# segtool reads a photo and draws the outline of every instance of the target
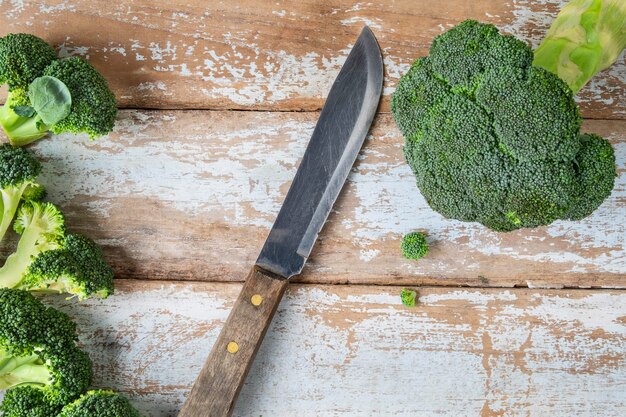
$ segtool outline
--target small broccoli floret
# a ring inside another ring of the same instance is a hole
[[[414,307],[416,303],[417,296],[417,292],[416,291],[405,288],[401,291],[400,297],[403,304],[404,305],[408,307]]]
[[[106,390],[93,390],[88,392],[72,403],[64,407],[58,417],[140,417],[139,413],[130,403],[128,399],[112,391]]]
[[[72,99],[70,114],[49,129],[54,133],[87,133],[92,138],[105,135],[112,131],[117,113],[115,97],[103,76],[89,63],[79,57],[70,57],[52,63],[45,69],[44,74],[58,79],[64,83],[70,91]]]
[[[61,406],[78,397],[90,384],[92,375],[91,362],[88,356],[76,347],[76,326],[67,315],[44,305],[29,293],[25,291],[4,288],[0,290],[0,389],[29,386],[42,391],[45,404],[41,402],[41,397],[31,393],[19,398],[8,396],[13,401],[21,401],[36,402],[42,405]],[[16,408],[18,403],[13,402]]]
[[[425,234],[421,232],[412,232],[404,235],[401,245],[402,254],[405,258],[410,259],[417,260],[425,256],[428,252],[428,245]]]
[[[19,34],[9,34],[0,39],[0,84],[8,84],[9,90],[19,89],[26,90],[29,84],[38,77],[42,75],[45,68],[51,63],[57,59],[55,51],[50,45],[41,39],[33,35],[21,33]]]
[[[41,170],[41,165],[38,161],[29,151],[19,148],[14,148],[8,144],[4,144],[0,146],[0,185],[1,201],[0,240],[2,239],[14,217],[20,201],[23,198],[28,200],[42,193],[42,191],[34,191],[44,188],[35,182]]]
[[[5,392],[3,400],[0,407],[3,417],[48,417],[55,416],[61,411],[62,406],[49,403],[46,399],[44,391],[29,385],[23,385],[8,390]]]
[[[428,204],[446,217],[464,221],[475,221],[500,232],[549,224],[558,219],[581,219],[595,210],[610,193],[616,174],[614,156],[609,142],[580,135],[581,117],[569,86],[556,75],[544,69],[532,66],[533,52],[528,46],[512,37],[500,34],[495,26],[472,21],[465,21],[434,39],[428,57],[419,58],[401,79],[391,101],[393,117],[405,138],[404,156],[415,174],[417,184]]]
[[[0,270],[0,287],[6,287],[13,288],[19,285],[25,272],[31,263],[40,253],[60,248],[65,235],[64,216],[53,204],[31,201],[24,201],[20,207],[14,223],[14,230],[21,235],[16,251],[8,257],[4,265]]]
[[[102,250],[96,243],[84,236],[76,234],[67,234],[61,248],[40,253],[28,267],[18,288],[34,291],[44,291],[66,293],[74,295],[81,299],[93,296],[104,298],[113,293],[113,271],[103,257]]]

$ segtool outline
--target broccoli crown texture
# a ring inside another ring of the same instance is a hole
[[[9,144],[2,144],[0,147],[0,187],[5,188],[11,186],[19,186],[26,182],[34,182],[41,171],[41,164],[33,155],[30,151],[20,148],[15,148]]]
[[[611,146],[606,140],[597,136],[580,134],[581,118],[570,89],[559,77],[544,69],[532,66],[533,52],[527,45],[511,36],[501,35],[494,26],[469,20],[434,38],[429,56],[418,59],[401,79],[393,96],[391,105],[394,118],[405,139],[405,156],[417,178],[417,184],[429,205],[445,217],[466,221],[477,221],[495,230],[504,231],[549,224],[558,219],[580,219],[591,214],[611,192],[616,174],[614,157]]]
[[[425,234],[420,232],[414,232],[404,235],[402,240],[401,247],[402,253],[405,258],[410,259],[417,260],[425,256],[428,252],[428,245]]]
[[[27,385],[23,385],[8,390],[5,392],[3,400],[0,406],[3,417],[48,417],[55,416],[62,410],[62,405],[57,405],[49,403],[46,399],[44,392],[40,389]]]
[[[78,349],[75,344],[76,336],[76,326],[67,315],[43,304],[28,292],[19,290],[3,288],[0,292],[0,389],[28,386],[41,390],[45,401],[41,406],[50,405],[62,405],[77,398],[90,384],[92,375],[91,362],[87,354]],[[38,397],[31,394],[22,401],[36,401]]]
[[[88,392],[72,403],[63,408],[58,417],[140,417],[139,413],[130,403],[127,398],[108,390],[95,390]]]
[[[45,68],[44,75],[55,77],[63,82],[70,91],[72,99],[70,114],[49,129],[54,133],[86,133],[93,137],[105,135],[112,131],[117,112],[115,97],[104,78],[91,64],[79,57],[71,57],[56,61]]]
[[[42,75],[45,68],[51,63],[57,59],[55,51],[51,46],[41,39],[33,35],[21,33],[22,34],[9,34],[0,39],[0,84],[8,84],[9,89],[26,89],[31,82],[36,78]]]
[[[74,234],[67,234],[61,248],[43,252],[36,257],[28,267],[18,288],[33,290],[56,291],[72,294],[82,299],[92,296],[104,298],[113,293],[113,270],[104,259],[101,248],[94,242],[85,236]]]

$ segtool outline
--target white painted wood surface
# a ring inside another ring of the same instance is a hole
[[[255,259],[283,200],[317,119],[318,113],[270,112],[140,111],[122,111],[114,135],[92,142],[83,137],[62,136],[38,142],[34,149],[46,160],[42,177],[51,199],[65,210],[70,228],[99,239],[120,277],[225,281],[242,281]],[[429,208],[414,184],[414,177],[402,155],[403,140],[388,114],[378,115],[374,127],[318,241],[301,279],[308,282],[339,282],[552,287],[626,287],[626,121],[586,121],[584,128],[610,138],[616,150],[619,174],[613,194],[591,217],[579,222],[559,221],[548,227],[497,234],[478,224],[447,220]],[[415,229],[427,231],[432,246],[429,256],[418,262],[402,259],[399,247],[402,235]]]
[[[620,417],[626,415],[626,360],[623,349],[626,342],[626,293],[617,291],[422,288],[418,307],[406,308],[400,304],[398,287],[295,285],[289,288],[242,392],[234,416],[246,417],[339,416],[441,416]],[[58,298],[52,303],[76,318],[85,348],[96,362],[96,386],[115,387],[128,395],[140,410],[150,417],[175,417],[239,291],[240,284],[147,282],[130,280],[118,282],[117,295],[106,300],[78,303]]]
[[[62,55],[80,55],[90,60],[108,78],[123,108],[265,110],[257,111],[122,110],[115,133],[96,142],[64,135],[39,142],[33,149],[45,160],[43,181],[52,200],[64,208],[69,227],[99,240],[120,279],[115,297],[78,303],[58,297],[45,298],[77,319],[82,342],[96,363],[96,386],[118,389],[127,394],[147,417],[175,417],[236,296],[242,280],[255,258],[287,190],[329,88],[364,23],[370,25],[380,41],[386,65],[384,98],[375,126],[300,280],[313,285],[293,285],[283,302],[234,413],[239,417],[346,416],[623,417],[626,413],[626,291],[626,218],[626,120],[626,60],[623,55],[579,94],[585,129],[608,137],[616,149],[619,174],[613,194],[593,216],[581,222],[560,222],[537,230],[495,234],[478,225],[445,220],[427,208],[401,155],[402,140],[389,115],[389,97],[398,79],[416,57],[425,54],[433,37],[467,17],[488,21],[536,46],[565,0],[451,0],[444,2],[389,0],[370,2],[296,0],[180,1],[0,0],[0,33],[32,32],[53,43]],[[418,308],[401,307],[397,287],[378,286],[387,284],[595,288],[591,290],[423,288]],[[416,264],[400,258],[400,235],[414,229],[427,231],[432,244],[430,256]],[[320,285],[341,283],[374,285]]]
[[[229,1],[175,0],[168,1],[146,0],[127,2],[82,0],[64,1],[0,0],[0,32],[25,31],[37,34],[56,45],[62,55],[82,55],[95,64],[111,82],[122,107],[294,110],[318,110],[363,25],[368,24],[377,36],[385,58],[386,82],[382,109],[388,111],[389,97],[399,78],[416,58],[425,54],[433,38],[460,21],[470,18],[497,24],[505,32],[514,34],[536,47],[565,0],[449,0],[445,2],[404,0],[360,1],[332,0]],[[597,77],[580,94],[583,116],[591,118],[626,118],[626,59],[623,55],[614,66]]]

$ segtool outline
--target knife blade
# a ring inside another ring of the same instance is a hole
[[[382,93],[383,65],[380,49],[371,30],[366,26],[362,31],[332,86],[302,160],[279,213],[254,266],[246,279],[244,286],[178,417],[225,417],[231,415],[238,394],[284,292],[288,279],[300,273],[358,154],[373,120]]]

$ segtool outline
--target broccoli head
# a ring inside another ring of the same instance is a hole
[[[64,407],[58,417],[140,417],[139,413],[130,403],[128,399],[112,391],[106,390],[93,390],[88,392],[72,403]]]
[[[26,403],[36,403],[43,407],[62,406],[78,397],[90,385],[92,374],[92,365],[88,355],[75,346],[76,334],[76,326],[67,315],[43,304],[28,292],[14,289],[2,288],[0,292],[0,389],[17,388],[28,386],[41,391],[41,394],[35,394],[30,390],[25,390],[21,394],[15,393],[8,396],[9,402],[1,407],[5,413],[7,407],[15,408]]]
[[[404,235],[402,240],[401,247],[402,253],[405,258],[410,259],[417,260],[423,257],[427,254],[429,249],[425,234],[420,232],[414,232]]]
[[[15,230],[21,235],[16,251],[8,257],[4,265],[0,270],[0,287],[6,287],[34,291],[68,293],[81,299],[93,296],[105,298],[113,292],[113,271],[104,259],[101,248],[94,242],[85,236],[65,233],[65,223],[63,215],[53,204],[35,201],[24,201],[20,207],[14,225]]]
[[[45,68],[58,58],[55,51],[47,42],[31,34],[20,33],[18,34],[9,34],[0,39],[0,84],[7,84],[10,91],[18,89],[26,90],[30,83],[43,74]]]
[[[579,219],[590,215],[611,192],[616,174],[614,156],[610,145],[604,138],[580,134],[581,117],[569,86],[557,76],[544,69],[532,66],[533,52],[527,45],[513,37],[500,34],[494,26],[469,20],[434,38],[429,56],[418,59],[401,79],[393,96],[391,106],[394,118],[405,139],[405,157],[416,176],[417,184],[429,205],[445,217],[466,221],[477,221],[499,232],[549,224],[558,219]]]
[[[28,267],[18,287],[34,291],[44,291],[66,293],[72,294],[81,299],[93,296],[105,298],[113,293],[113,270],[104,259],[101,248],[89,238],[76,234],[67,234],[60,248],[40,253]]]
[[[69,115],[54,125],[50,126],[50,130],[54,133],[72,133],[76,134],[85,133],[92,138],[105,135],[112,131],[117,113],[115,97],[104,78],[91,64],[79,57],[71,57],[55,61],[45,69],[44,75],[55,77],[66,85],[71,94],[72,101]]]
[[[37,159],[27,150],[13,147],[9,144],[4,144],[0,146],[0,185],[1,201],[0,240],[2,239],[14,217],[21,199],[23,198],[28,200],[37,199],[43,195],[43,187],[36,183],[36,179],[41,170],[41,165]]]
[[[3,417],[45,417],[56,416],[62,408],[62,406],[49,403],[46,399],[44,391],[29,385],[22,385],[6,391],[0,407]]]
[[[10,34],[0,40],[0,84],[9,84],[9,94],[4,105],[0,110],[0,122],[13,145],[22,146],[46,136],[48,132],[59,133],[86,133],[92,138],[110,133],[113,127],[117,112],[115,97],[109,88],[106,81],[91,64],[79,57],[71,57],[59,60],[56,55],[54,49],[41,39],[29,34]]]

